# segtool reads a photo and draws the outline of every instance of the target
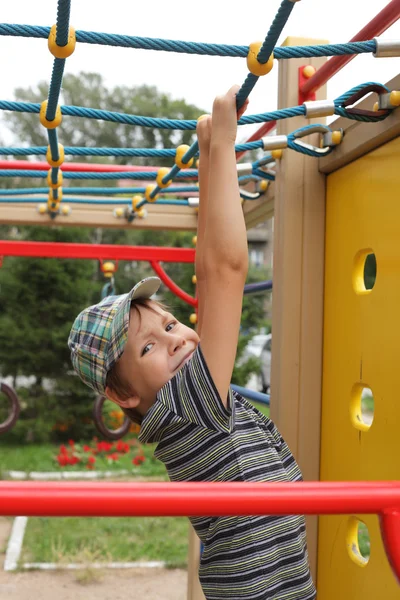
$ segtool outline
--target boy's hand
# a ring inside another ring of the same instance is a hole
[[[235,144],[237,131],[237,121],[244,113],[248,105],[248,99],[246,99],[245,103],[239,111],[236,110],[236,96],[239,89],[240,89],[238,85],[234,85],[224,96],[217,96],[213,104],[212,121],[212,143],[219,143],[223,142]]]

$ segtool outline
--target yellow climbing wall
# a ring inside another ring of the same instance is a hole
[[[321,444],[321,480],[400,480],[400,137],[328,176],[327,195],[325,278],[323,384]],[[380,535],[378,517],[371,515],[342,515],[320,517],[318,560],[318,600],[400,600],[400,590],[387,561]],[[359,519],[368,527],[370,539],[370,557],[368,564],[357,552],[356,534]],[[377,274],[374,286],[370,291],[364,290],[363,277],[365,258],[370,253],[376,254]],[[360,396],[363,388],[370,388],[374,397],[374,418],[369,428],[367,415],[360,414]]]

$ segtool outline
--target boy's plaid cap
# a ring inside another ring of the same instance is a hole
[[[69,336],[68,343],[71,353],[71,358],[74,369],[80,377],[87,385],[100,394],[105,395],[106,377],[108,372],[120,358],[124,350],[128,335],[129,322],[131,301],[135,299],[145,299],[149,298],[158,291],[161,282],[158,277],[149,277],[139,282],[128,294],[110,296],[106,297],[99,303],[89,307],[82,311],[75,320]]]

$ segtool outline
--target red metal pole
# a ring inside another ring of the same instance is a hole
[[[190,305],[197,307],[198,301],[188,294],[177,285],[167,274],[161,266],[157,261],[151,261],[151,266],[155,272],[164,284],[179,298]]]
[[[119,165],[115,165],[94,163],[84,163],[64,162],[61,167],[63,171],[78,172],[123,172],[127,171],[140,172],[145,171],[147,172],[156,171],[161,167],[155,166]],[[26,160],[0,160],[0,169],[6,169],[16,170],[20,169],[35,170],[48,170],[51,168],[49,164],[43,161],[39,162],[37,161],[33,162]]]
[[[75,259],[116,260],[159,261],[167,262],[194,263],[195,259],[195,250],[192,248],[177,248],[142,246],[133,246],[67,243],[24,241],[6,241],[0,240],[0,256],[18,256],[52,258],[71,258]]]
[[[350,40],[350,42],[369,40],[381,34],[385,31],[400,18],[400,0],[392,0],[384,9]],[[317,70],[315,74],[302,85],[300,89],[301,96],[307,96],[317,90],[323,85],[356,56],[354,55],[347,55],[334,57],[328,60],[321,68]]]
[[[248,139],[246,143],[259,140],[276,126],[276,121],[271,121],[266,123],[265,123]],[[236,159],[239,160],[245,153],[245,151],[237,153],[236,154]]]
[[[387,511],[400,510],[400,481],[358,482],[305,482],[283,483],[215,482],[153,482],[146,483],[118,482],[27,482],[0,481],[0,514],[7,516],[25,515],[33,516],[181,516],[295,514],[383,514]]]

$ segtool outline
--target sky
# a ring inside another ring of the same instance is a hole
[[[104,0],[72,0],[71,23],[76,29],[112,33],[193,41],[245,45],[264,39],[282,0],[259,0],[253,3],[235,0],[166,1]],[[234,83],[241,84],[248,73],[245,58],[231,58],[200,56],[82,44],[78,44],[74,53],[67,61],[65,72],[77,74],[81,71],[100,72],[108,86],[123,85],[131,86],[145,84],[152,85],[176,98],[182,98],[209,113],[215,95],[225,92]],[[332,43],[347,42],[388,4],[389,0],[299,0],[296,4],[278,42],[278,46],[289,36],[307,38],[304,43],[311,44],[312,40],[323,39]],[[35,86],[40,80],[50,81],[53,59],[47,47],[47,40],[0,36],[0,52],[1,60],[0,99],[12,101],[15,87]],[[377,59],[370,55],[361,55],[352,61],[328,83],[327,98],[332,99],[354,86],[367,81],[387,82],[400,72],[400,58]],[[0,22],[8,23],[50,26],[56,22],[57,0],[2,0],[1,5]],[[247,115],[277,109],[277,60],[272,73],[260,78],[251,96]],[[380,37],[386,39],[400,39],[400,20]],[[243,142],[258,126],[247,126],[240,128],[238,139]],[[12,143],[12,137],[7,133],[5,142]]]

